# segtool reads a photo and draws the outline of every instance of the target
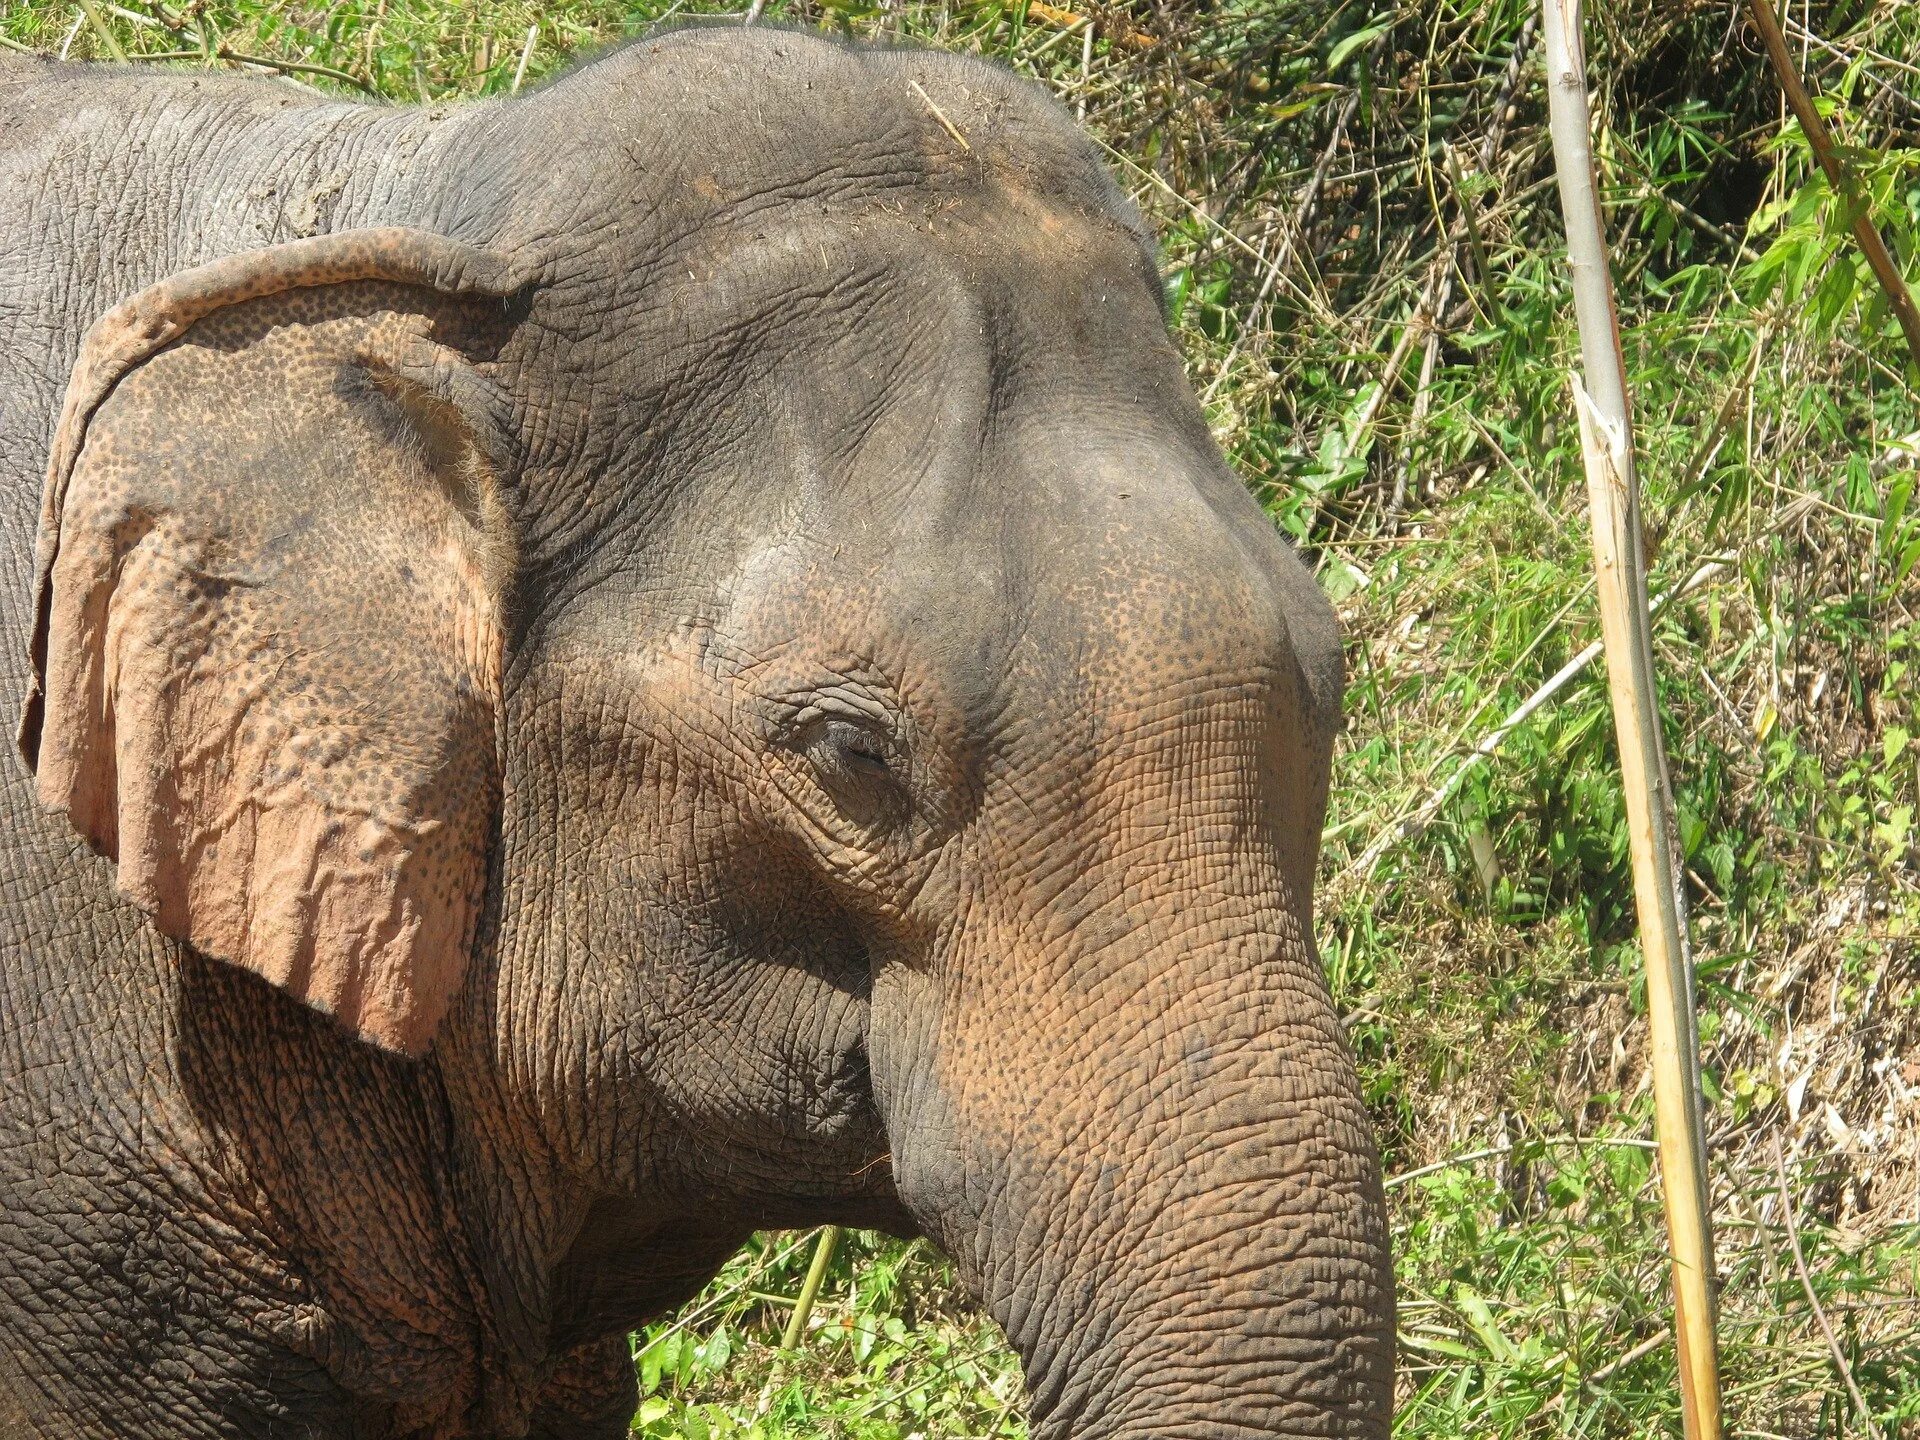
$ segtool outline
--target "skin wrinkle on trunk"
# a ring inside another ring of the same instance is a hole
[[[0,1281],[37,1255],[27,1308],[0,1301],[0,1408],[41,1390],[77,1434],[508,1436],[618,1437],[634,1401],[624,1330],[690,1297],[752,1229],[839,1223],[935,1234],[1020,1343],[1043,1402],[1035,1436],[1386,1434],[1393,1306],[1377,1156],[1311,939],[1311,886],[1341,679],[1331,608],[1216,451],[1163,325],[1150,246],[1090,147],[1052,103],[976,61],[756,30],[651,37],[515,101],[432,112],[323,103],[258,81],[0,65],[0,188],[35,198],[1,221],[0,379],[31,403],[0,413],[6,633],[21,635],[38,474],[80,330],[116,301],[195,264],[318,233],[410,225],[523,264],[534,281],[462,352],[515,460],[503,498],[520,550],[500,704],[501,790],[469,974],[425,1061],[385,1056],[259,981],[165,943],[112,894],[112,869],[35,809],[19,766],[0,774],[0,1094]],[[364,573],[346,561],[310,575],[314,603],[362,604]],[[151,412],[160,432],[190,436],[210,395]],[[353,386],[275,397],[289,407],[342,404]],[[21,647],[0,644],[0,681],[25,690]],[[359,477],[316,469],[313,490],[350,494]],[[312,314],[295,298],[279,323],[299,334]]]

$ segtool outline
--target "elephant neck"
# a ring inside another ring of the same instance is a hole
[[[508,1099],[496,1043],[484,1025],[475,1022],[476,1006],[456,1007],[428,1059],[446,1122],[446,1198],[453,1236],[462,1259],[473,1324],[470,1335],[476,1383],[470,1393],[474,1434],[518,1434],[534,1412],[555,1362],[556,1270],[592,1208],[590,1200]]]
[[[450,1176],[456,1149],[437,1063],[406,1061],[375,1049],[233,968],[182,952],[177,1056],[184,1095],[200,1124],[193,1143],[205,1149],[206,1211],[242,1238],[221,1263],[221,1274],[260,1285],[259,1305],[235,1304],[257,1336],[320,1367],[357,1412],[387,1408],[399,1433],[431,1432],[475,1407],[484,1361],[475,1339],[481,1328],[473,1239],[458,1208]]]

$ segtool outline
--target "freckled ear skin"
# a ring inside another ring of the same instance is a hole
[[[512,556],[481,380],[461,356],[485,300],[515,288],[501,260],[420,232],[386,229],[299,242],[186,271],[114,309],[90,331],[72,378],[50,463],[38,539],[34,678],[20,737],[40,798],[118,865],[117,884],[166,934],[265,977],[380,1046],[423,1054],[461,981],[471,944],[499,787],[500,611]]]

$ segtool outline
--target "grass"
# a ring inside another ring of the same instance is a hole
[[[1458,778],[1468,754],[1597,635],[1566,367],[1576,354],[1535,55],[1506,81],[1531,5],[1514,0],[1393,8],[1378,0],[1184,0],[1096,9],[1091,41],[1069,12],[1036,4],[774,0],[768,18],[981,52],[1039,79],[1082,115],[1163,237],[1172,315],[1223,446],[1342,608],[1351,683],[1323,865],[1321,940],[1388,1160],[1402,1291],[1402,1437],[1678,1435],[1640,981],[1603,669],[1590,664]],[[1744,29],[1726,4],[1617,0],[1590,16],[1598,159],[1613,239],[1658,591],[1708,576],[1660,614],[1657,642],[1702,995],[1730,1431],[1744,1437],[1893,1435],[1920,1412],[1920,917],[1919,512],[1913,365]],[[1018,1436],[1018,1369],[928,1248],[857,1234],[840,1248],[801,1350],[777,1351],[812,1237],[762,1236],[687,1310],[635,1337],[645,1436]],[[298,65],[297,82],[408,101],[499,95],[550,73],[577,52],[711,6],[646,0],[494,5],[438,0],[202,0],[188,6],[0,2],[0,42],[91,57],[194,52]],[[1920,225],[1920,6],[1857,0],[1798,11],[1818,40],[1790,31],[1869,185],[1873,214],[1911,275]]]

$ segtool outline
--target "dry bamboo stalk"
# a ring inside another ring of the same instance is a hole
[[[1688,1440],[1720,1440],[1721,1410],[1714,1328],[1712,1233],[1692,979],[1684,938],[1670,795],[1655,687],[1650,622],[1626,379],[1591,148],[1580,0],[1543,0],[1550,120],[1585,376],[1571,376],[1589,490],[1597,586],[1626,805],[1639,930],[1645,956],[1657,1127],[1675,1299],[1675,1324],[1685,1429]]]
[[[1777,79],[1834,193],[1842,199],[1855,237],[1900,324],[1913,361],[1920,366],[1920,310],[1872,220],[1866,197],[1836,146],[1801,79],[1769,0],[1749,0],[1750,15],[1761,35]]]

